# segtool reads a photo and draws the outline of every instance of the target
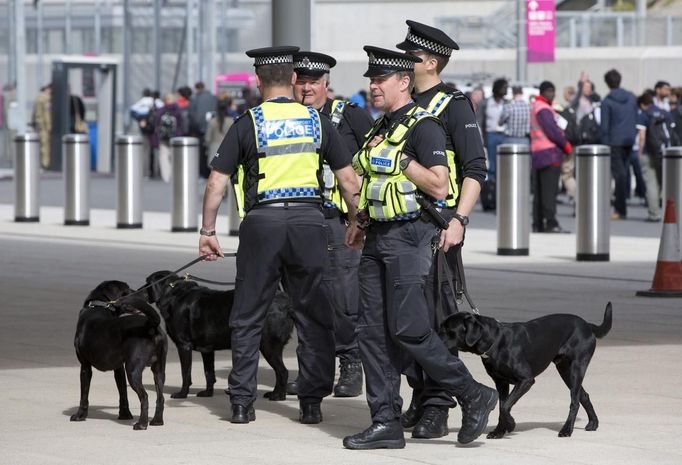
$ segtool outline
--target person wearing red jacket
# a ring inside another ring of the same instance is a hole
[[[559,124],[561,118],[552,107],[552,102],[555,96],[555,87],[550,81],[543,81],[540,85],[540,94],[534,101],[531,108],[530,127],[532,169],[533,197],[533,221],[532,226],[534,232],[562,233],[566,231],[561,228],[556,218],[556,199],[558,192],[558,183],[561,171],[561,163],[565,154],[571,153],[572,148]]]

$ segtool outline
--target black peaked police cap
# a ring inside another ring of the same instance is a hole
[[[293,64],[293,56],[299,49],[299,47],[289,46],[279,46],[275,47],[268,47],[250,50],[245,52],[247,56],[254,58],[254,66],[256,67],[264,65]]]
[[[439,29],[420,23],[411,20],[407,20],[408,32],[404,41],[396,45],[397,48],[407,51],[422,50],[434,54],[446,57],[450,57],[453,50],[459,50],[458,44],[453,40],[449,36]]]
[[[414,71],[414,64],[423,61],[418,57],[410,55],[403,52],[395,51],[367,45],[363,47],[368,56],[368,69],[363,76],[368,77],[375,77],[389,74],[401,71]]]
[[[304,75],[316,77],[319,77],[326,73],[329,73],[331,68],[333,68],[336,64],[336,60],[332,57],[328,55],[320,53],[308,51],[299,51],[294,56],[294,70],[299,75]]]

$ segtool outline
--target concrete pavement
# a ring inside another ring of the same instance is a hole
[[[454,445],[461,418],[459,409],[451,410],[449,436],[432,441],[410,439],[405,450],[344,451],[340,439],[368,427],[370,419],[364,396],[352,399],[326,398],[323,405],[324,422],[316,427],[298,424],[298,402],[292,397],[281,403],[258,399],[256,422],[246,425],[229,424],[227,398],[219,388],[213,398],[170,399],[170,394],[180,386],[179,362],[172,346],[168,352],[165,425],[138,432],[132,430],[132,421],[116,421],[117,396],[112,374],[95,372],[91,389],[89,419],[84,423],[70,423],[68,418],[77,408],[79,392],[78,366],[72,343],[78,311],[88,291],[104,279],[122,279],[134,286],[141,285],[146,275],[159,269],[174,269],[196,256],[197,234],[170,233],[170,216],[160,209],[145,214],[143,230],[115,230],[115,213],[110,205],[92,212],[90,227],[64,227],[61,206],[42,207],[40,224],[14,223],[12,205],[4,195],[0,200],[0,388],[4,394],[0,399],[0,444],[3,464],[123,464],[136,463],[169,464],[220,463],[345,464],[352,462],[375,464],[401,463],[534,464],[682,464],[682,449],[677,438],[682,410],[681,380],[682,299],[635,298],[634,291],[649,287],[654,272],[660,227],[632,221],[615,224],[610,263],[575,262],[575,235],[531,235],[530,257],[497,257],[493,215],[476,214],[468,231],[464,257],[470,291],[481,312],[504,321],[520,321],[556,312],[577,314],[595,323],[601,322],[606,302],[614,302],[614,324],[611,333],[600,341],[584,383],[601,421],[597,432],[585,432],[586,414],[580,410],[573,438],[556,437],[568,413],[569,392],[551,366],[513,409],[518,430],[501,440],[487,440],[484,436],[467,447]],[[197,265],[191,273],[211,279],[230,280],[234,275],[234,261],[227,259],[216,263]],[[230,364],[229,352],[219,352],[216,357],[218,387],[224,388]],[[476,378],[492,386],[478,358],[467,354],[462,357]],[[264,392],[274,384],[274,373],[264,361],[259,371],[259,391]],[[192,394],[203,387],[203,375],[199,356],[194,357]],[[285,362],[294,376],[296,369],[294,341],[286,349]],[[237,240],[221,235],[224,250],[236,250]],[[138,416],[140,406],[134,393],[129,389],[131,411]],[[148,392],[153,400],[152,373],[144,372]],[[104,201],[110,188],[94,183]],[[219,231],[227,231],[225,216],[219,220]],[[497,423],[497,409],[491,416],[489,430]],[[408,403],[409,390],[404,383],[402,394]],[[570,225],[570,216],[564,211],[565,224]]]

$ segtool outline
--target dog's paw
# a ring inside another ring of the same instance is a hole
[[[598,421],[589,421],[585,428],[586,431],[596,431],[598,427],[599,423]]]
[[[208,389],[207,389],[200,391],[196,394],[198,398],[199,397],[212,397],[214,392],[212,388]]]
[[[80,411],[75,414],[74,414],[70,417],[70,421],[85,421],[87,416],[87,412],[82,412]]]
[[[563,429],[559,432],[558,437],[571,437],[573,431],[569,428],[561,428]]]
[[[171,398],[174,399],[183,399],[187,398],[188,392],[187,390],[182,390],[175,393],[171,394]]]
[[[152,426],[160,426],[164,425],[164,422],[162,418],[157,419],[156,417],[152,419],[149,424]]]
[[[501,431],[495,430],[487,434],[487,439],[500,439],[505,435],[505,431],[503,430]]]
[[[286,392],[280,391],[271,391],[273,392],[268,392],[264,394],[264,397],[271,401],[282,401],[286,400]]]
[[[127,409],[125,410],[121,410],[119,411],[118,420],[132,420],[133,418],[133,416],[129,409],[128,411]]]
[[[136,430],[146,430],[147,428],[147,424],[143,424],[138,422],[133,425],[133,429]]]

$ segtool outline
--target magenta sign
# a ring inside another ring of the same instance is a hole
[[[555,0],[526,0],[526,11],[527,57],[527,62],[531,63],[554,62],[555,40],[555,28],[556,24],[555,11]]]

